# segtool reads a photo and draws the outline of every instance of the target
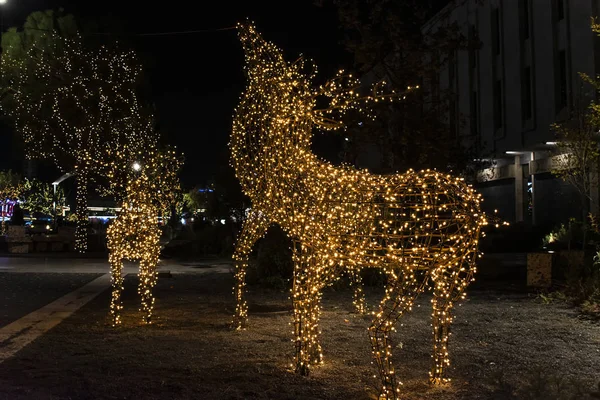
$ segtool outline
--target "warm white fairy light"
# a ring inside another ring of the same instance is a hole
[[[266,231],[270,224],[279,224],[293,240],[294,279],[293,284],[295,367],[298,372],[308,375],[311,365],[321,361],[319,318],[322,289],[337,279],[344,270],[358,272],[360,267],[383,268],[388,276],[386,293],[369,329],[374,357],[379,369],[382,382],[381,399],[396,399],[398,395],[392,360],[392,347],[389,336],[397,319],[411,308],[416,296],[427,288],[433,288],[433,320],[434,346],[431,382],[444,383],[449,362],[447,345],[452,305],[463,297],[466,287],[473,279],[478,242],[482,226],[487,224],[486,217],[480,208],[480,196],[461,179],[431,170],[384,176],[376,175],[348,166],[337,167],[316,157],[310,149],[313,127],[328,130],[344,128],[341,118],[350,108],[368,113],[370,103],[403,96],[383,94],[378,84],[368,96],[360,94],[358,81],[342,71],[324,85],[313,88],[314,68],[306,74],[304,60],[286,63],[279,48],[263,40],[252,24],[238,24],[239,34],[245,53],[248,84],[235,113],[230,145],[233,165],[243,190],[252,200],[252,210],[237,241],[235,253],[237,283],[234,289],[237,302],[235,324],[244,328],[247,318],[247,305],[244,299],[245,277],[249,254],[254,244]],[[329,98],[329,107],[316,109],[317,98]]]

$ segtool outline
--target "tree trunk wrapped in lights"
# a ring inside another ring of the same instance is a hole
[[[342,71],[325,84],[315,88],[313,84],[316,68],[305,68],[305,61],[286,62],[279,48],[263,40],[252,24],[238,24],[239,34],[245,53],[247,86],[235,111],[230,147],[232,164],[243,190],[252,201],[252,209],[239,236],[234,257],[237,266],[235,294],[238,303],[234,322],[241,328],[246,325],[247,307],[244,297],[245,273],[251,248],[271,224],[279,224],[294,241],[294,285],[293,289],[295,360],[297,372],[308,374],[311,366],[321,361],[319,318],[322,289],[338,279],[343,271],[365,268],[382,268],[388,275],[386,293],[369,329],[374,356],[382,381],[381,399],[396,399],[398,395],[392,360],[390,337],[397,319],[411,307],[418,294],[433,286],[434,298],[433,306],[434,360],[430,380],[436,383],[445,382],[448,364],[447,338],[453,304],[464,296],[464,291],[473,278],[481,228],[488,223],[480,208],[480,196],[460,179],[431,170],[383,176],[346,166],[336,167],[313,154],[310,147],[313,128],[332,130],[345,128],[341,118],[351,109],[368,114],[372,103],[407,96],[394,93],[384,94],[382,84],[376,84],[369,96],[359,95],[359,82]],[[316,109],[317,98],[329,98],[329,107]]]
[[[75,211],[76,219],[75,242],[75,248],[80,252],[85,253],[87,249],[88,235],[89,215],[87,207],[89,170],[85,164],[81,166],[75,166],[75,174],[77,187],[76,188],[76,202]]]

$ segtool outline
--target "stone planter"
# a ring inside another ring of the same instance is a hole
[[[7,246],[9,253],[16,253],[20,254],[25,253],[30,253],[32,246],[32,239],[26,235],[24,226],[9,226],[6,239]]]
[[[65,250],[65,243],[61,241],[56,241],[51,243],[51,251],[54,252],[61,252]]]
[[[538,253],[527,253],[527,287],[543,288],[547,288],[551,286],[552,282],[552,272],[555,256],[553,253],[543,252]]]
[[[30,251],[31,243],[23,242],[9,242],[8,245],[8,249],[9,253],[16,254],[22,254],[29,253]]]

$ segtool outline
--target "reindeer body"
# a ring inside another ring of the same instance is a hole
[[[232,163],[243,190],[252,200],[252,210],[239,237],[234,257],[237,262],[236,319],[238,326],[244,327],[247,316],[247,306],[243,298],[245,273],[249,251],[271,224],[279,224],[294,241],[294,279],[293,296],[297,371],[308,375],[309,366],[321,360],[318,323],[321,292],[345,270],[357,270],[364,267],[382,268],[389,274],[386,294],[369,330],[375,359],[379,367],[383,386],[380,398],[396,398],[396,384],[392,366],[389,334],[400,315],[409,309],[417,295],[428,287],[432,287],[434,294],[434,367],[430,375],[433,382],[444,382],[448,359],[446,346],[451,307],[472,279],[480,229],[486,220],[479,207],[479,197],[461,180],[433,171],[409,172],[395,175],[376,175],[347,166],[337,167],[320,159],[309,150],[313,126],[336,122],[315,111],[317,91],[311,89],[309,80],[302,76],[299,65],[286,63],[276,47],[264,41],[252,26],[240,26],[240,37],[245,50],[249,83],[236,112],[231,140]]]

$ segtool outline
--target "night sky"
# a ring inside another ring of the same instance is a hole
[[[157,112],[159,128],[169,143],[176,145],[187,156],[182,178],[184,186],[203,185],[228,164],[227,144],[233,109],[244,86],[243,67],[243,55],[234,30],[197,33],[131,37],[131,42],[143,58]],[[341,67],[352,68],[352,60],[340,43],[341,38],[336,11],[332,6],[318,7],[310,0],[263,1],[259,2],[249,1],[239,2],[220,0],[211,2],[174,1],[152,2],[145,1],[21,0],[8,0],[7,6],[2,9],[4,26],[21,25],[30,12],[63,6],[66,12],[110,22],[116,31],[122,30],[128,33],[155,33],[194,30],[211,30],[234,26],[236,22],[251,18],[264,36],[284,49],[289,60],[295,59],[300,53],[315,60],[324,77]],[[321,138],[321,146],[326,154],[328,147],[335,155],[337,138]]]

